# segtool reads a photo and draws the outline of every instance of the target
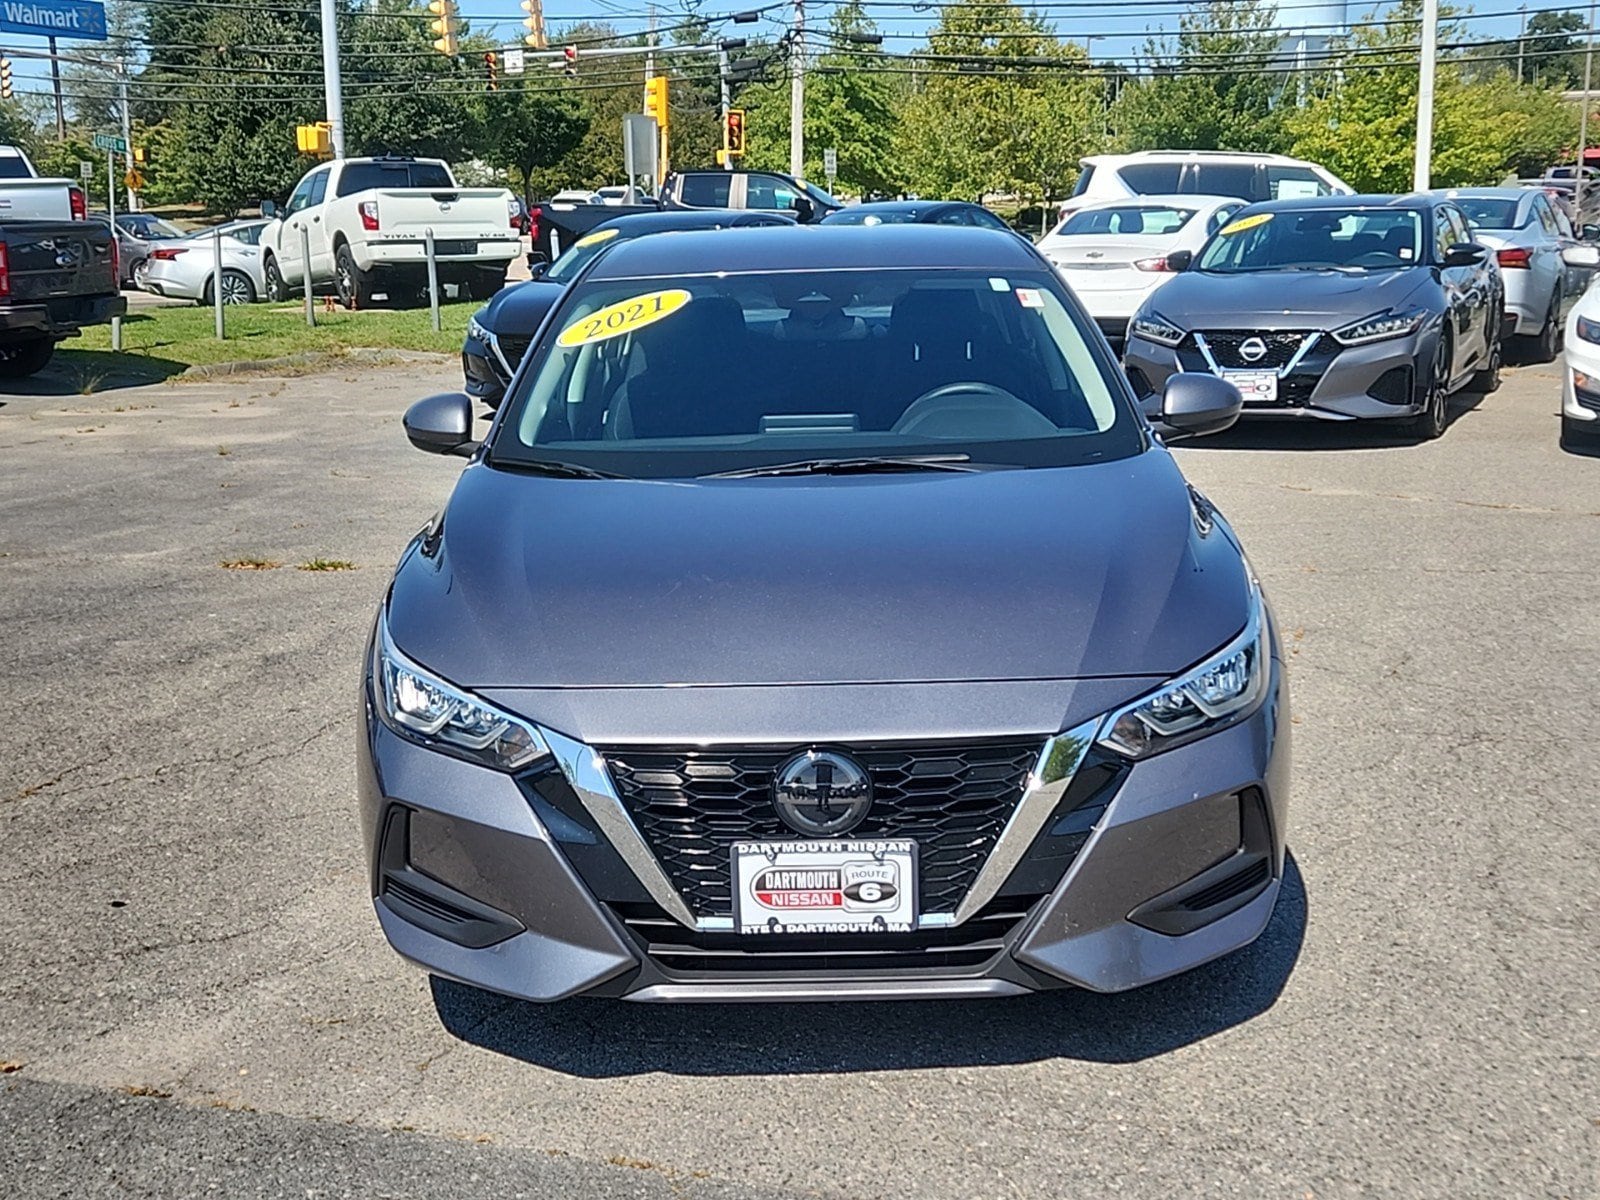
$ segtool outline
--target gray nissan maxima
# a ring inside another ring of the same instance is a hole
[[[1175,372],[1207,372],[1227,378],[1241,388],[1246,418],[1401,419],[1421,438],[1438,437],[1447,426],[1448,398],[1458,391],[1491,392],[1499,385],[1504,287],[1493,253],[1473,241],[1469,225],[1456,203],[1436,193],[1400,196],[1331,196],[1269,202],[1242,209],[1194,255],[1168,256],[1177,277],[1147,299],[1130,323],[1124,358],[1131,378],[1153,406],[1166,379]]]
[[[1268,924],[1283,878],[1289,747],[1288,699],[1277,628],[1234,532],[1158,441],[1097,329],[1035,249],[1004,232],[904,226],[690,233],[625,243],[593,261],[551,310],[481,441],[467,396],[447,393],[415,403],[404,420],[413,445],[468,460],[448,504],[408,545],[375,621],[363,670],[358,782],[375,912],[394,949],[431,973],[542,1002],[582,994],[657,1001],[999,996],[1068,985],[1113,992],[1164,978],[1251,943]],[[1168,384],[1160,417],[1169,437],[1223,429],[1238,417],[1238,391],[1215,377],[1181,375]]]

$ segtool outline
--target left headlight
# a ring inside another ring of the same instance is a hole
[[[376,705],[382,722],[398,735],[430,749],[506,772],[519,772],[551,752],[536,726],[466,693],[420,667],[400,653],[388,635],[386,613],[379,619],[373,666]]]
[[[1600,322],[1580,316],[1576,322],[1575,329],[1578,338],[1586,342],[1600,344]]]
[[[1389,312],[1379,313],[1333,331],[1332,336],[1342,345],[1353,346],[1410,335],[1419,329],[1427,317],[1426,311],[1421,309],[1411,309],[1400,312]]]
[[[492,334],[481,324],[476,314],[468,320],[467,336],[487,345],[492,342]]]
[[[1134,316],[1130,324],[1129,332],[1164,346],[1175,347],[1181,344],[1187,336],[1187,332],[1154,311],[1142,311]]]
[[[1247,625],[1239,635],[1204,662],[1145,697],[1106,716],[1098,741],[1108,748],[1130,759],[1146,758],[1225,728],[1251,714],[1265,693],[1270,667],[1264,608],[1258,583],[1251,579]]]

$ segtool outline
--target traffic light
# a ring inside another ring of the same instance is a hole
[[[564,56],[565,72],[569,77],[577,74],[576,65],[578,54],[578,49],[576,45],[567,45],[563,51]]]
[[[436,51],[447,56],[455,56],[458,52],[458,9],[455,0],[429,0],[428,11],[435,16],[430,25],[431,31],[436,35],[433,46]]]
[[[331,127],[326,121],[310,125],[297,125],[296,130],[297,149],[302,153],[318,155],[324,157],[331,156]]]
[[[132,155],[134,163],[139,166],[143,166],[147,164],[149,160],[147,149],[141,146],[136,146],[132,148]]]
[[[487,79],[487,90],[492,91],[498,91],[498,57],[494,51],[484,52],[483,58]]]
[[[546,49],[548,45],[542,9],[542,0],[522,0],[521,7],[527,15],[522,22],[528,32],[524,38],[525,44],[537,49]]]
[[[743,110],[730,110],[727,114],[725,132],[725,147],[728,157],[741,157],[745,152],[745,128],[744,121],[745,115]]]
[[[669,108],[668,81],[665,76],[655,76],[646,81],[645,113],[655,118],[659,129],[664,132],[668,129],[669,121],[668,112]]]
[[[12,99],[14,95],[12,76],[12,66],[9,58],[0,55],[0,99]]]

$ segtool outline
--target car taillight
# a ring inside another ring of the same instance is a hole
[[[362,226],[365,231],[376,231],[380,229],[378,206],[376,201],[369,200],[361,203],[359,209]]]
[[[0,243],[0,298],[8,297],[10,293],[9,265],[8,248],[4,243]]]
[[[1497,250],[1497,258],[1500,268],[1528,269],[1531,267],[1531,252],[1525,248],[1515,247],[1510,247]]]
[[[151,257],[158,260],[165,261],[173,261],[180,255],[186,252],[186,248],[158,248],[152,252]]]
[[[538,238],[540,233],[540,223],[543,209],[539,206],[531,206],[529,210],[528,223],[528,234],[535,242]]]
[[[516,230],[520,230],[521,222],[520,215],[520,207],[515,197],[507,200],[508,210],[508,223],[510,228]]]
[[[69,187],[69,199],[71,220],[76,221],[86,220],[87,214],[86,194],[78,187]]]
[[[1171,270],[1165,255],[1160,257],[1147,258],[1134,261],[1133,266],[1139,270],[1149,272],[1167,272]]]

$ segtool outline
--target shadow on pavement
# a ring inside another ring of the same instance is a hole
[[[1299,420],[1244,420],[1224,432],[1174,443],[1179,449],[1201,449],[1297,451],[1323,451],[1397,449],[1426,444],[1410,431],[1404,422],[1382,420],[1331,421],[1308,418]],[[1478,407],[1485,397],[1474,392],[1451,397],[1444,437],[1462,416]]]
[[[62,349],[47,367],[33,377],[5,381],[5,394],[13,396],[62,397],[80,395],[84,396],[145,386],[168,379],[186,370],[188,363],[142,354]]]
[[[653,1005],[613,1000],[574,1000],[547,1007],[499,996],[436,977],[430,980],[437,1013],[450,1034],[486,1050],[575,1076],[601,1078],[653,1073],[705,1076],[879,1071],[1025,1063],[1062,1058],[1108,1063],[1131,1063],[1173,1051],[1250,1020],[1272,1007],[1292,972],[1304,940],[1309,908],[1304,881],[1291,854],[1276,911],[1262,937],[1250,947],[1196,970],[1133,992],[1111,995],[1065,990],[1000,1000],[850,1004]]]

